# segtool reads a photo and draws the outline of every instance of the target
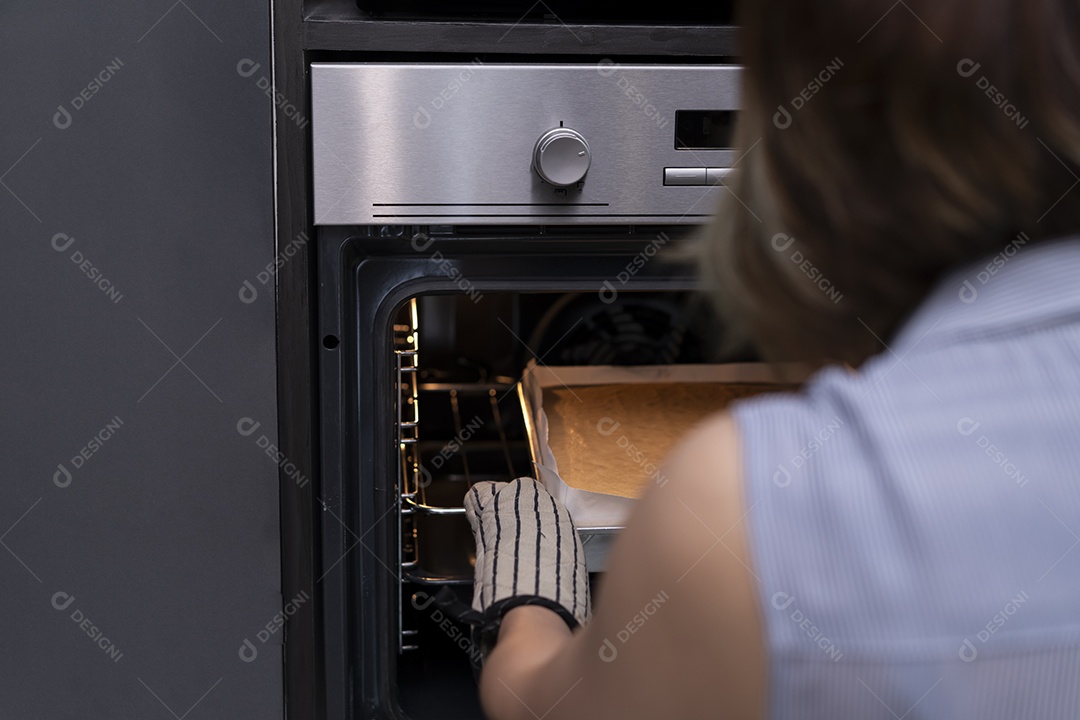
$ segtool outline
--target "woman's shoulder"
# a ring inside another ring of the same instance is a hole
[[[648,707],[650,686],[658,697],[679,697],[678,708],[663,708],[675,717],[713,715],[719,710],[737,717],[762,717],[765,694],[765,654],[753,569],[744,522],[746,511],[739,474],[739,446],[736,427],[729,413],[709,418],[684,438],[664,463],[667,483],[650,487],[613,549],[608,573],[601,589],[593,624],[586,628],[598,644],[606,640],[607,658],[618,658],[618,667],[626,669],[626,677],[649,678],[638,692],[625,688],[620,691],[632,707]],[[693,658],[693,662],[673,663],[673,657]],[[603,661],[593,669],[610,674]]]

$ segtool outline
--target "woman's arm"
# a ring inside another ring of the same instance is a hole
[[[736,426],[728,414],[708,420],[685,439],[664,465],[665,485],[649,488],[615,545],[590,624],[572,634],[559,616],[543,607],[518,607],[505,615],[496,646],[485,665],[480,686],[482,705],[491,720],[550,720],[611,717],[626,720],[665,717],[728,717],[744,719],[764,718],[766,669],[755,582],[748,553]]]

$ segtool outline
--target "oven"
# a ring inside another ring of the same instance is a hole
[[[698,293],[686,246],[712,212],[736,161],[730,135],[738,98],[739,68],[713,64],[640,64],[599,59],[574,63],[495,63],[469,58],[447,63],[316,63],[311,66],[314,239],[318,279],[320,477],[316,507],[319,536],[316,589],[321,611],[327,718],[479,718],[473,664],[476,654],[468,629],[455,618],[471,600],[473,542],[461,504],[467,488],[479,480],[507,480],[534,472],[517,386],[531,361],[546,365],[661,365],[754,359],[743,355],[718,356],[717,322]],[[583,536],[594,582],[601,583],[605,549],[617,527]]]

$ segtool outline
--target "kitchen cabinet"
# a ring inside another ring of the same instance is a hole
[[[0,10],[0,45],[9,69],[0,82],[0,235],[5,253],[0,288],[0,418],[0,616],[0,715],[6,718],[279,718],[283,716],[281,597],[278,458],[267,452],[277,441],[274,283],[260,281],[275,259],[272,103],[258,83],[271,69],[270,5],[265,0],[74,3],[6,2]],[[259,66],[250,76],[237,69]]]

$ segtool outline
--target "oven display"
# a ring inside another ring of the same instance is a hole
[[[736,111],[730,110],[677,110],[675,126],[675,150],[724,150],[733,148],[734,130]]]

